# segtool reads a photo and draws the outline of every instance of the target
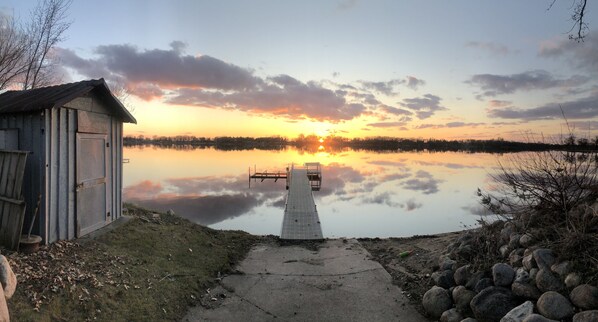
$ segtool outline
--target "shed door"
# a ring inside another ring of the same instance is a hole
[[[111,220],[110,215],[107,211],[109,208],[107,204],[107,166],[108,162],[107,157],[107,136],[103,134],[97,134],[77,133],[76,148],[76,177],[77,183],[76,187],[77,227],[77,235],[82,236],[106,225]]]

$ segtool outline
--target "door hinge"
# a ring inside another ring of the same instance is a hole
[[[110,144],[108,141],[106,144],[107,149],[109,146],[110,148]]]

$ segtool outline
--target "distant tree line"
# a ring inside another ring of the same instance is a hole
[[[401,151],[440,151],[489,152],[510,152],[555,150],[578,151],[591,151],[598,150],[598,137],[593,139],[577,138],[571,135],[565,138],[562,143],[528,142],[507,141],[501,138],[486,140],[473,140],[415,139],[384,137],[354,138],[350,139],[338,136],[329,136],[324,138],[314,135],[300,135],[294,139],[288,139],[280,136],[262,137],[218,137],[210,138],[187,135],[173,136],[159,136],[147,137],[141,135],[124,137],[124,146],[150,145],[180,149],[190,149],[212,147],[219,150],[285,150],[289,145],[306,152],[315,152],[323,150],[331,152],[336,152],[350,149],[386,152]]]

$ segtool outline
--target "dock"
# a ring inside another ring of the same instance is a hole
[[[322,229],[312,191],[319,191],[321,187],[322,176],[321,175],[321,168],[319,163],[307,163],[302,166],[292,166],[287,169],[286,173],[279,172],[273,173],[256,173],[248,177],[251,179],[261,179],[259,180],[272,179],[277,180],[282,178],[286,179],[286,187],[288,191],[287,195],[281,232],[281,239],[290,240],[306,240],[323,239]]]

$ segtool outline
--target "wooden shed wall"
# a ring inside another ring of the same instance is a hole
[[[23,193],[27,206],[24,223],[25,231],[29,227],[35,208],[38,196],[41,192],[42,197],[40,207],[33,232],[42,236],[45,244],[64,239],[72,239],[77,237],[76,201],[76,134],[78,130],[78,113],[88,113],[82,109],[66,108],[56,108],[39,112],[27,114],[0,115],[0,129],[18,129],[19,143],[19,149],[31,152],[28,158],[23,184]],[[108,139],[110,146],[108,157],[107,184],[109,193],[111,221],[116,220],[122,213],[122,122],[110,116],[107,123],[108,127]]]

